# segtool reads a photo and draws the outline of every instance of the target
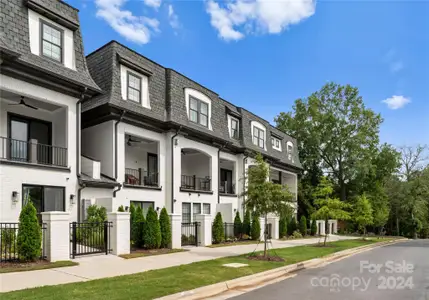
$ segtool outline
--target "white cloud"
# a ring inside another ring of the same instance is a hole
[[[388,108],[394,110],[404,107],[407,104],[411,102],[410,98],[405,97],[400,95],[393,95],[393,96],[382,101],[382,102],[387,104]]]
[[[136,16],[129,10],[121,9],[127,0],[96,0],[95,2],[97,9],[96,15],[104,20],[117,32],[128,40],[140,44],[145,44],[149,42],[152,34],[158,31],[159,23],[157,19],[149,18],[145,16]]]
[[[180,23],[177,15],[174,11],[174,9],[172,5],[170,4],[168,7],[168,13],[169,23],[172,28],[176,30],[180,28]]]
[[[217,1],[209,0],[206,6],[206,10],[211,18],[211,25],[217,29],[219,37],[225,40],[238,40],[244,38],[246,34],[259,33],[277,34],[287,29],[290,25],[297,24],[315,13],[316,4],[314,0],[235,0],[221,7]]]
[[[145,4],[146,5],[150,7],[157,8],[159,8],[161,4],[161,0],[143,0]]]

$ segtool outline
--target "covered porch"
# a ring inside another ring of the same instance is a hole
[[[195,149],[189,148],[182,148],[181,151],[181,190],[209,191],[212,191],[212,180],[211,176],[212,172],[212,160],[210,156],[203,152]]]

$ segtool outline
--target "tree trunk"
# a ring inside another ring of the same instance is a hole
[[[340,199],[341,201],[345,201],[346,199],[346,186],[343,180],[340,180]]]
[[[265,223],[264,230],[264,257],[267,257],[267,214],[265,214],[264,223]]]
[[[397,215],[396,220],[396,235],[399,236],[400,236],[399,229],[399,218]]]

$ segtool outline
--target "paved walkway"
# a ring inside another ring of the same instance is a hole
[[[77,282],[137,273],[155,269],[160,269],[190,263],[243,254],[255,251],[256,244],[214,248],[200,247],[188,248],[191,251],[168,254],[160,256],[153,256],[130,259],[127,260],[113,255],[105,255],[82,257],[73,261],[80,262],[78,266],[35,271],[0,274],[0,292],[4,292],[29,288],[47,285],[54,285]],[[313,238],[309,239],[293,240],[286,241],[272,240],[273,248],[283,248],[318,243],[320,238]],[[328,240],[333,241],[349,239],[353,239],[352,237],[332,236]],[[263,250],[263,243],[258,246],[257,250]]]

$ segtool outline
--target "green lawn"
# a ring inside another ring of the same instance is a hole
[[[365,241],[359,240],[349,240],[330,243],[330,247],[302,246],[278,249],[274,251],[286,260],[285,262],[271,262],[248,260],[245,255],[200,262],[130,275],[122,276],[79,283],[43,287],[1,294],[1,300],[20,299],[75,299],[90,300],[139,299],[151,299],[219,282],[236,278],[303,261],[319,257],[350,248],[366,245],[377,242],[376,240]],[[245,263],[250,267],[236,268],[226,268],[221,265],[232,262]]]
[[[28,266],[24,265],[23,265],[19,267],[3,267],[3,265],[0,269],[0,273],[22,272],[26,271],[30,271],[46,269],[57,268],[63,267],[74,266],[78,265],[78,263],[70,261],[58,261],[51,263],[47,264],[43,264],[37,265],[38,264]]]

